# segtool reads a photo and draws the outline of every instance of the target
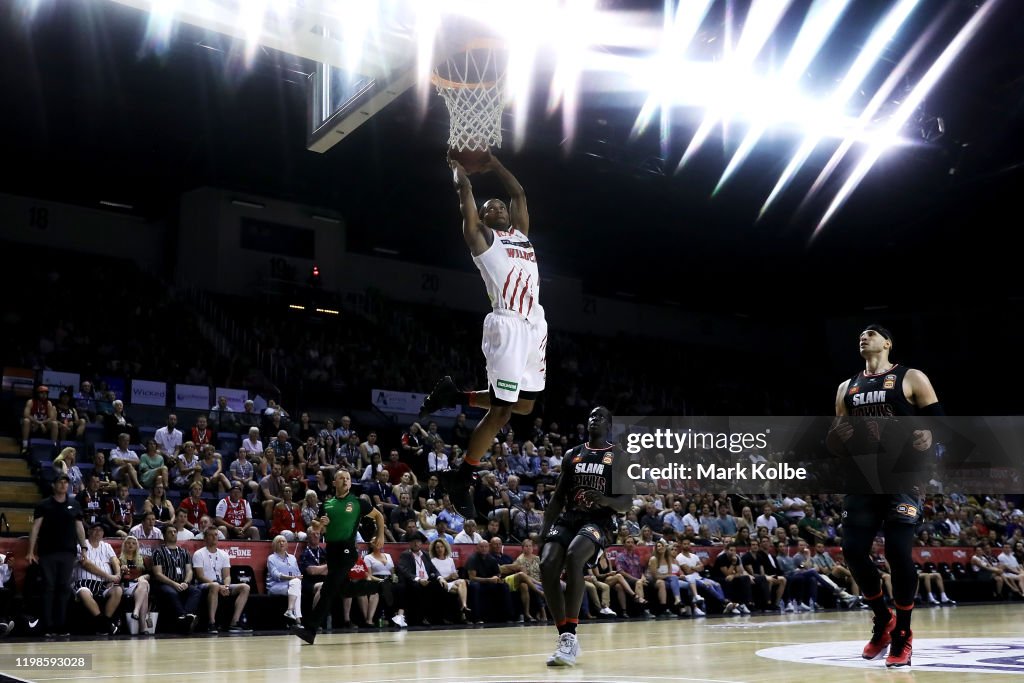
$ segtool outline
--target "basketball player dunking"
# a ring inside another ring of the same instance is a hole
[[[482,350],[486,360],[488,390],[461,392],[449,375],[442,378],[425,400],[421,410],[422,415],[465,401],[468,405],[488,409],[472,433],[463,464],[457,471],[442,473],[442,482],[457,510],[466,518],[476,517],[470,486],[481,459],[491,447],[495,436],[508,422],[513,414],[527,415],[532,412],[536,398],[545,386],[547,324],[539,298],[540,280],[534,247],[529,240],[530,227],[524,190],[514,176],[492,155],[488,155],[480,170],[495,172],[512,199],[508,207],[500,199],[490,199],[478,210],[467,172],[459,162],[449,157],[454,185],[459,197],[463,219],[463,235],[474,262],[482,275],[493,310],[486,316],[483,327]]]
[[[623,457],[607,438],[612,426],[612,415],[608,409],[600,406],[593,409],[588,418],[589,441],[573,448],[564,456],[556,489],[545,511],[539,542],[543,543],[541,555],[541,573],[545,599],[559,633],[558,647],[547,661],[547,666],[574,666],[580,653],[576,631],[585,586],[584,567],[596,564],[605,545],[614,535],[616,528],[614,515],[626,512],[632,504],[632,494],[612,495],[614,488],[613,469],[616,457]],[[565,591],[563,596],[561,585],[563,569],[565,573]]]
[[[911,666],[912,641],[911,618],[918,581],[912,555],[915,527],[921,516],[921,502],[916,491],[896,494],[847,495],[844,501],[842,547],[850,569],[874,615],[872,636],[861,654],[866,659],[875,659],[890,649],[885,661],[887,667]],[[930,380],[921,371],[890,362],[889,356],[893,343],[891,332],[878,325],[870,325],[859,336],[860,355],[865,359],[865,369],[839,386],[835,404],[837,418],[829,435],[830,446],[837,451],[854,436],[854,425],[840,418],[844,416],[861,417],[940,416],[944,414]],[[872,542],[881,527],[885,540],[885,555],[891,567],[895,615],[884,603],[879,571],[870,558]],[[932,433],[927,430],[915,430],[909,444],[913,451],[924,452],[932,448]]]

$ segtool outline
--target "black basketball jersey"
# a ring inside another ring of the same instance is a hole
[[[882,373],[870,374],[862,371],[851,378],[844,399],[847,414],[851,416],[863,416],[886,417],[916,415],[917,411],[914,405],[907,400],[903,388],[904,377],[910,368],[897,364]]]
[[[576,521],[610,520],[615,513],[610,509],[601,507],[588,507],[583,494],[588,490],[596,490],[606,496],[613,496],[613,464],[615,463],[617,446],[609,443],[604,447],[595,449],[583,444],[573,447],[562,460],[562,474],[571,476],[563,516]]]

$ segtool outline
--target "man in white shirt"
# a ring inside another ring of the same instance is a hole
[[[207,595],[209,627],[207,632],[216,634],[219,630],[215,621],[220,597],[236,596],[233,615],[227,630],[231,633],[246,633],[252,631],[240,625],[240,619],[250,594],[250,586],[245,583],[232,584],[230,573],[230,558],[226,552],[217,547],[218,531],[214,526],[208,526],[203,535],[205,546],[194,553],[192,562],[197,584]]]
[[[89,526],[87,544],[77,562],[72,575],[72,586],[76,597],[96,620],[96,633],[116,635],[118,631],[118,624],[112,617],[122,600],[121,573],[120,564],[111,545],[103,540],[104,534],[102,525],[97,521]],[[106,600],[102,613],[97,602],[97,596]]]
[[[1009,543],[1004,545],[1001,553],[997,558],[999,564],[1003,569],[1003,576],[1005,583],[1010,584],[1010,588],[1019,594],[1024,595],[1024,571],[1019,562],[1013,554]]]
[[[703,597],[699,595],[697,587],[702,578],[701,574],[705,567],[702,559],[696,554],[691,552],[692,545],[690,539],[684,539],[679,542],[680,551],[675,559],[681,570],[682,576],[689,586],[693,597],[693,616],[697,617],[706,616],[702,608],[705,601]]]
[[[775,530],[778,526],[778,521],[773,515],[774,509],[772,503],[766,503],[763,508],[763,514],[755,520],[755,528],[763,527],[767,527],[770,533],[774,534]]]
[[[167,425],[157,430],[154,435],[154,441],[157,443],[158,451],[168,463],[169,466],[174,463],[181,449],[183,441],[183,436],[181,431],[176,429],[177,419],[176,414],[169,414],[167,420]]]
[[[141,523],[136,525],[129,530],[129,534],[140,540],[162,540],[163,536],[161,532],[155,525],[155,515],[152,511],[145,514]]]
[[[129,448],[130,435],[122,432],[118,437],[117,446],[110,451],[109,458],[112,468],[111,476],[115,481],[128,483],[131,488],[142,488],[138,478],[137,472],[140,462],[139,455]]]
[[[477,528],[475,520],[467,518],[464,522],[463,530],[454,537],[455,544],[477,544],[484,540],[481,535],[477,532]]]

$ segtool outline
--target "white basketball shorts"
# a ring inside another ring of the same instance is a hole
[[[488,383],[493,395],[500,400],[513,404],[518,400],[520,392],[541,392],[545,389],[546,363],[547,323],[543,316],[528,320],[515,312],[498,308],[487,315],[484,321],[481,347],[486,360]]]

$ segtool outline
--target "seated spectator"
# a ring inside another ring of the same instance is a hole
[[[140,483],[147,488],[152,488],[158,483],[166,487],[169,483],[168,469],[165,464],[163,456],[159,454],[157,442],[151,439],[146,443],[146,451],[140,458],[138,471]]]
[[[157,429],[154,435],[154,441],[158,444],[157,452],[164,458],[166,466],[173,466],[181,449],[183,438],[182,432],[176,428],[177,422],[177,416],[169,413],[166,426]],[[165,479],[165,484],[169,482]]]
[[[58,437],[60,441],[70,440],[77,441],[82,441],[86,427],[86,422],[85,418],[80,417],[77,410],[71,403],[71,393],[63,390],[55,407],[58,430]]]
[[[117,619],[113,619],[122,598],[123,592],[121,585],[121,569],[117,558],[111,545],[103,540],[104,534],[102,524],[96,523],[91,524],[88,530],[87,545],[83,554],[77,561],[72,579],[75,597],[94,618],[96,633],[116,635],[118,631]],[[102,598],[105,602],[102,614],[97,601]]]
[[[125,413],[123,401],[119,400],[113,400],[112,407],[112,412],[104,416],[104,438],[108,441],[120,440],[120,434],[127,434],[129,438],[129,443],[139,443],[139,435],[138,430],[133,420]]]
[[[1024,569],[1014,554],[1010,544],[1008,542],[1003,548],[997,559],[998,564],[1003,570],[1002,576],[1007,586],[1016,597],[1024,597]]]
[[[230,539],[259,540],[259,530],[253,524],[252,514],[248,501],[242,498],[242,483],[235,481],[232,485],[229,496],[220,500],[216,509],[216,523],[222,532]]]
[[[187,518],[187,512],[182,509],[176,510],[175,518],[172,524],[177,531],[179,541],[184,542],[195,540],[197,539],[195,527],[189,524]]]
[[[682,606],[682,602],[679,577],[680,569],[674,558],[670,557],[668,544],[663,540],[658,540],[654,546],[654,550],[648,562],[647,571],[648,582],[656,587],[660,603],[669,607],[674,611],[678,613]],[[666,588],[672,595],[673,599],[671,603],[668,602]]]
[[[227,396],[218,396],[217,403],[210,407],[209,420],[215,427],[218,431],[233,431],[236,424],[236,419],[234,411],[228,404]]]
[[[460,577],[451,555],[450,546],[443,538],[438,538],[430,543],[430,558],[447,591],[458,595],[461,607],[460,622],[465,623],[470,612],[467,601],[468,593],[468,586],[466,581]],[[539,561],[536,568],[539,574]]]
[[[469,580],[469,600],[472,612],[478,624],[484,623],[485,617],[490,613],[500,621],[507,621],[511,619],[513,611],[510,593],[502,575],[501,567],[497,559],[492,553],[488,542],[481,539],[477,543],[477,550],[467,561],[465,566]],[[467,529],[471,520],[466,520]],[[492,609],[488,610],[484,607],[489,605]]]
[[[260,434],[259,429],[255,427],[251,427],[248,431],[248,437],[241,442],[240,451],[244,451],[247,457],[255,459],[261,457],[265,450],[262,442],[260,439]]]
[[[166,496],[165,487],[161,484],[156,484],[152,489],[151,493],[143,503],[143,513],[152,512],[156,518],[156,525],[161,528],[173,523],[175,515],[175,510],[173,505]]]
[[[203,485],[194,482],[189,489],[189,496],[180,502],[178,512],[185,511],[187,521],[191,528],[198,530],[198,526],[200,521],[203,516],[208,515],[208,510],[205,502],[201,497]]]
[[[227,493],[230,488],[230,481],[224,474],[221,455],[215,449],[213,445],[208,445],[203,448],[202,457],[200,461],[200,473],[203,489],[212,492]]]
[[[303,519],[299,506],[292,501],[292,489],[286,486],[283,490],[283,500],[274,507],[273,518],[270,532],[271,536],[281,535],[289,542],[306,540],[306,525]]]
[[[623,550],[616,554],[616,569],[632,590],[635,596],[636,602],[646,611],[648,602],[644,596],[645,583],[644,572],[642,571],[640,557],[636,549],[637,541],[635,537],[629,536],[624,540]]]
[[[918,573],[918,577],[920,586],[923,590],[922,597],[927,604],[934,605],[944,604],[955,605],[956,603],[949,598],[945,592],[943,579],[940,573],[936,571],[926,571],[922,569]],[[940,599],[936,600],[936,594],[934,593],[933,584],[938,587]]]
[[[86,380],[80,383],[80,390],[74,396],[74,406],[87,418],[89,422],[94,422],[97,417],[97,405],[96,407],[97,396],[92,384],[90,381]]]
[[[65,474],[69,480],[69,494],[77,496],[83,489],[84,484],[82,472],[76,463],[77,457],[76,449],[71,447],[64,448],[53,462],[54,469],[57,474]]]
[[[450,623],[443,615],[444,606],[442,602],[447,591],[446,585],[439,575],[436,568],[422,548],[422,543],[426,542],[426,538],[421,533],[414,531],[405,538],[410,547],[400,555],[396,568],[400,580],[403,584],[406,598],[407,618],[411,618],[413,624],[427,625],[428,619],[432,623]]]
[[[191,427],[189,439],[197,450],[208,444],[215,444],[215,431],[209,428],[206,416],[201,415],[197,417],[195,426]]]
[[[204,514],[201,518],[197,528],[197,536],[201,538],[204,537],[206,529],[212,527],[217,530],[218,538],[219,541],[226,540],[226,536],[221,527],[217,527],[210,516]]]
[[[54,405],[49,399],[49,390],[47,386],[41,385],[36,388],[34,397],[26,401],[22,417],[22,450],[27,450],[29,446],[29,440],[34,436],[50,440],[56,447],[59,432],[56,409]]]
[[[138,478],[137,469],[140,463],[139,456],[129,448],[130,438],[129,433],[120,433],[117,438],[117,446],[110,451],[110,463],[112,467],[112,480],[119,482],[127,482],[131,488],[143,488]]]
[[[287,595],[287,609],[284,613],[285,618],[297,625],[301,625],[302,613],[301,597],[302,591],[302,575],[295,557],[287,552],[287,541],[284,536],[280,535],[273,538],[273,552],[268,556],[267,563],[266,585],[267,593],[271,595]]]
[[[238,428],[240,434],[248,433],[251,428],[259,426],[261,419],[259,413],[255,410],[255,406],[253,400],[246,400],[243,406],[243,411],[236,416],[236,420]]]
[[[210,526],[203,532],[204,547],[195,551],[192,561],[197,585],[207,595],[208,615],[208,633],[215,633],[219,631],[216,620],[220,597],[235,597],[234,612],[226,629],[231,633],[243,633],[251,631],[242,626],[240,621],[249,597],[251,588],[247,583],[232,584],[230,573],[230,558],[226,552],[217,547],[218,535],[216,528]]]
[[[231,463],[229,467],[229,472],[231,479],[247,489],[252,494],[258,493],[259,489],[259,484],[255,477],[255,471],[252,463],[248,460],[244,449],[239,449],[236,460]]]
[[[387,612],[391,612],[391,622],[404,629],[408,625],[404,609],[406,597],[404,589],[404,584],[400,581],[393,558],[387,551],[380,549],[371,552],[364,556],[364,561],[369,572],[369,579],[379,583],[379,598],[374,595],[367,596],[366,603],[362,605],[366,621],[371,620],[376,612],[380,597],[384,600]]]
[[[197,444],[191,441],[187,441],[183,444],[182,451],[178,456],[175,466],[173,483],[178,490],[186,490],[194,482],[202,483],[202,465],[197,450]]]
[[[129,534],[139,540],[163,540],[163,535],[161,529],[156,526],[156,518],[154,513],[151,511],[144,514],[141,522],[130,529]]]
[[[123,597],[132,599],[134,604],[132,611],[127,614],[128,618],[136,623],[137,627],[136,632],[142,635],[152,635],[154,631],[154,623],[151,615],[149,602],[150,592],[149,572],[146,566],[144,557],[141,553],[138,539],[133,536],[127,536],[122,542],[120,555],[118,559],[121,567],[121,584],[123,592]]]
[[[456,545],[471,544],[478,544],[482,542],[488,542],[477,532],[476,521],[471,519],[466,519],[464,522],[463,530],[456,535],[454,540]]]
[[[275,506],[283,500],[283,492],[286,487],[286,483],[282,474],[282,465],[275,463],[271,469],[271,473],[260,480],[260,490],[262,495],[263,513],[263,518],[270,521],[273,517],[273,511]]]
[[[155,589],[165,605],[166,612],[175,616],[177,629],[184,634],[195,629],[197,611],[202,593],[200,588],[192,583],[193,575],[193,566],[188,552],[177,544],[177,530],[172,524],[163,529],[163,544],[153,550],[152,578],[156,581]]]
[[[516,559],[514,563],[520,567],[520,572],[515,578],[515,588],[519,593],[524,615],[527,621],[545,621],[546,606],[543,591],[539,556],[534,552],[535,546],[532,540],[528,538],[522,541],[520,554]],[[601,613],[607,615],[616,614],[609,609],[607,595],[602,605]],[[601,581],[594,576],[596,584]],[[535,605],[536,609],[531,609],[531,605]],[[600,557],[605,557],[603,552]],[[492,551],[494,546],[492,541]]]
[[[117,484],[116,496],[111,497],[105,504],[105,513],[102,519],[106,532],[123,539],[129,535],[132,530],[135,510],[134,502],[129,495],[129,488],[125,483]]]

